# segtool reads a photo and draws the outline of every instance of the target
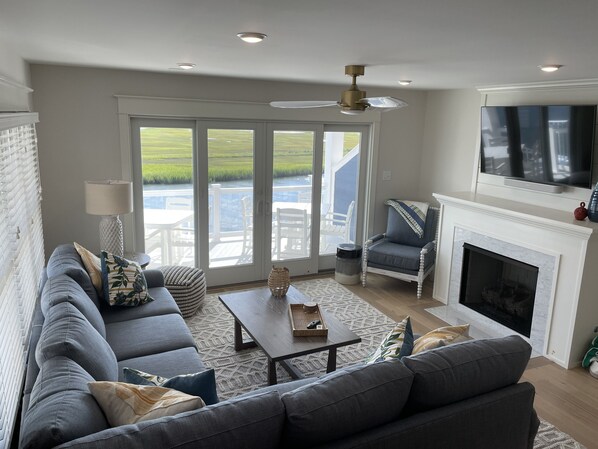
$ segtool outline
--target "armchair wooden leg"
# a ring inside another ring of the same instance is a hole
[[[419,282],[418,280],[417,289],[417,298],[418,300],[421,299],[422,292],[423,286],[423,282]]]

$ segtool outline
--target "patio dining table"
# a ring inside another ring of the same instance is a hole
[[[173,260],[173,232],[181,230],[193,231],[193,224],[194,212],[190,210],[154,209],[144,208],[144,221],[146,230],[153,231],[160,234],[160,245],[163,265],[171,264]],[[191,223],[190,227],[183,228],[187,223]]]

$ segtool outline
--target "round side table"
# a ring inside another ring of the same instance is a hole
[[[144,269],[149,265],[151,261],[151,257],[147,254],[134,252],[135,253],[125,253],[124,256],[127,259],[136,262],[140,265],[142,269]]]

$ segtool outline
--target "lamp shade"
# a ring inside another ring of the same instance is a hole
[[[85,181],[86,213],[93,215],[117,215],[133,212],[133,196],[132,183],[127,181],[109,180],[104,181]]]

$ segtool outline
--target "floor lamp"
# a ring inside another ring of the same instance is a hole
[[[101,215],[102,217],[99,225],[100,235],[100,249],[122,257],[124,253],[123,225],[118,215],[133,212],[133,194],[131,182],[114,180],[107,180],[105,181],[85,181],[85,189],[86,213],[93,215]]]

